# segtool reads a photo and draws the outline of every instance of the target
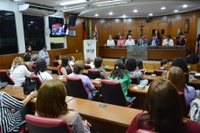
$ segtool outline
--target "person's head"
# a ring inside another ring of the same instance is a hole
[[[62,67],[65,67],[69,65],[69,57],[65,56],[62,58]]]
[[[129,35],[132,31],[130,30],[128,30]]]
[[[74,73],[76,74],[80,74],[83,69],[84,69],[84,65],[83,61],[82,61],[79,60],[75,62],[73,68]]]
[[[126,61],[126,62],[125,66],[128,71],[135,71],[137,64],[136,65],[136,60],[133,58],[128,58]]]
[[[45,46],[47,45],[43,46],[43,50],[46,51],[47,50],[47,46]]]
[[[121,34],[119,37],[120,41],[122,38]]]
[[[70,56],[69,59],[70,61],[75,62],[75,57],[74,56]]]
[[[90,56],[89,58],[88,56],[85,60],[86,65],[87,64],[90,64],[91,60]]]
[[[95,68],[100,68],[102,64],[103,60],[101,57],[96,57],[98,58],[95,58],[94,62]]]
[[[163,59],[160,63],[161,67],[167,68],[168,66],[169,61],[165,59]]]
[[[118,32],[118,36],[121,36],[121,32]]]
[[[111,40],[112,39],[112,35],[109,35],[109,39]]]
[[[24,62],[22,58],[20,57],[15,57],[12,63],[12,66],[14,70],[17,66],[21,65],[24,65]]]
[[[42,72],[46,71],[47,67],[45,59],[42,58],[37,61],[34,73],[37,75],[41,72]]]
[[[175,58],[172,62],[171,66],[176,66],[180,67],[183,71],[184,72],[188,73],[188,69],[187,64],[183,58],[181,57],[177,57],[179,58]]]
[[[29,54],[25,54],[24,59],[25,63],[26,62],[31,60],[31,55]]]
[[[111,77],[116,78],[116,76],[119,80],[120,79],[124,77],[125,68],[124,67],[123,61],[121,59],[117,59],[114,64],[114,71],[113,69],[110,75]]]
[[[142,35],[141,33],[140,38],[143,39],[144,37],[143,33]]]
[[[171,39],[171,35],[169,34],[165,37],[169,40]]]
[[[123,62],[124,65],[125,63],[127,58],[125,56],[121,56],[120,58]]]
[[[182,107],[179,95],[177,90],[176,89],[176,88],[171,81],[164,79],[160,79],[152,81],[149,87],[146,97],[146,109],[148,112],[151,118],[154,125],[155,125],[155,129],[156,131],[165,133],[176,132],[176,131],[180,133],[183,131],[183,123],[182,118],[183,116]]]
[[[55,55],[55,60],[59,60],[60,59],[60,55],[61,54],[57,53]]]
[[[67,105],[65,101],[66,95],[66,89],[64,84],[59,80],[54,79],[52,80],[48,80],[43,83],[40,87],[38,93],[36,102],[36,106],[35,106],[37,114],[42,117],[57,118],[61,115],[66,114],[68,111]]]
[[[136,62],[138,69],[143,69],[143,64],[142,60],[137,60]]]
[[[154,33],[157,34],[158,32],[158,30],[155,30]]]
[[[131,40],[132,38],[132,36],[130,35],[128,35],[128,39]]]
[[[179,67],[171,67],[169,71],[168,70],[167,78],[175,85],[177,90],[183,92],[184,92],[184,89],[188,90],[187,89],[185,82],[185,76],[183,70]]]
[[[30,45],[27,45],[26,48],[26,52],[31,52],[32,49]]]

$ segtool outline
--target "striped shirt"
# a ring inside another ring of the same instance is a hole
[[[20,112],[18,111],[17,110],[14,114],[11,110],[11,109],[15,109],[18,110],[22,109],[23,105],[22,101],[18,101],[18,100],[12,97],[6,93],[4,92],[0,92],[0,119],[1,117],[0,122],[0,128],[2,133],[4,133],[9,132],[7,131],[18,123],[21,122],[22,118]]]

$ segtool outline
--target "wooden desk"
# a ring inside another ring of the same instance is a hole
[[[88,75],[88,70],[84,69],[83,68],[82,74],[87,75]],[[109,76],[111,72],[109,71],[110,72],[106,71],[107,76]]]
[[[56,71],[58,71],[58,68],[53,66],[47,66],[47,70]]]
[[[140,110],[129,108],[118,106],[110,104],[102,104],[106,105],[105,107],[101,107],[99,106],[103,103],[87,100],[78,98],[74,98],[74,99],[68,102],[68,107],[69,109],[73,109],[78,112],[91,123],[94,129],[99,132],[106,133],[125,133],[125,132],[133,119],[137,114],[142,112],[142,110]]]
[[[21,92],[23,92],[23,88],[22,87],[18,88],[13,88],[13,85],[9,85],[9,84],[4,88],[0,90],[1,91],[3,91],[11,95]]]
[[[156,79],[159,79],[163,77],[159,76],[155,76],[147,75],[143,75],[144,80],[145,79],[148,79],[150,82]]]

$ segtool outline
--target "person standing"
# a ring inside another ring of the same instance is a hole
[[[42,50],[40,50],[38,54],[39,54],[40,58],[41,58],[45,59],[47,66],[50,65],[50,59],[49,55],[47,51],[47,46],[45,45]]]

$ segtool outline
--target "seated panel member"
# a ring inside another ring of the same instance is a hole
[[[121,35],[117,41],[117,46],[124,46],[125,45],[125,41],[122,37]]]
[[[126,40],[125,45],[135,45],[135,41],[133,40],[131,35],[128,35],[128,39]]]
[[[167,35],[166,38],[165,40],[164,38],[162,45],[165,46],[174,46],[174,42],[171,38],[171,35]]]
[[[179,35],[177,39],[176,45],[179,46],[185,46],[186,44],[186,43],[182,35]]]
[[[148,45],[153,46],[159,46],[160,45],[160,41],[156,36],[154,33],[151,39],[148,44]]]
[[[107,41],[107,46],[115,46],[115,43],[113,39],[112,40],[112,35],[109,35],[109,39]]]
[[[137,40],[137,44],[138,46],[142,46],[147,45],[147,42],[143,34],[141,34],[139,39]]]

